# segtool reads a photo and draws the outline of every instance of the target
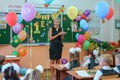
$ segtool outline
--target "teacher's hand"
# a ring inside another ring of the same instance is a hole
[[[67,33],[63,31],[62,30],[59,34],[59,35],[63,35]]]

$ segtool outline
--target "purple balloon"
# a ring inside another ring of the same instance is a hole
[[[61,62],[63,64],[65,64],[69,61],[66,59],[62,59]]]
[[[36,15],[36,11],[35,7],[31,4],[30,3],[26,3],[22,6],[21,11],[21,15],[24,20],[28,22],[33,20],[34,19]]]
[[[90,14],[90,10],[85,10],[83,14],[87,16]]]
[[[18,34],[21,30],[21,25],[18,23],[16,23],[12,28],[15,33]]]
[[[79,16],[77,16],[75,20],[77,21],[77,22],[81,20],[81,17]]]

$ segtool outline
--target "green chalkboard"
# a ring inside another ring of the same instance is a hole
[[[10,44],[10,27],[7,27],[7,25],[5,19],[6,13],[0,13],[0,44]]]
[[[68,33],[64,36],[64,40],[62,41],[67,42],[77,42],[77,41],[75,37],[75,36],[77,33],[82,34],[84,34],[84,30],[83,32],[82,28],[77,27],[79,26],[79,22],[73,21],[70,20],[66,14],[64,14],[63,17],[63,30]],[[71,28],[74,27],[75,24],[76,28],[75,30]],[[80,29],[81,29],[81,31],[77,31]]]
[[[23,20],[22,23],[24,27],[24,29],[26,29],[27,34],[27,38],[21,43],[26,43],[24,44],[29,43],[33,44],[44,43],[49,43],[48,34],[49,28],[53,26],[53,20],[51,16],[51,15],[46,14],[42,14],[39,18],[36,18],[30,22],[27,22]],[[63,41],[64,42],[77,42],[76,38],[75,37],[76,33],[78,33],[78,31],[76,31],[74,31],[76,32],[72,31],[71,23],[74,21],[72,21],[68,18],[67,14],[64,14],[59,16],[61,18],[62,22],[61,22],[62,24],[60,25],[67,34],[65,34]],[[3,36],[7,36],[5,40],[5,37],[3,37],[4,39],[1,38],[0,42],[1,42],[0,44],[9,43],[10,43],[10,28],[7,24],[7,27],[4,32],[4,30],[1,30],[1,34],[8,34]],[[12,33],[12,37],[16,36],[19,34],[15,34],[13,31]],[[79,33],[79,34],[83,34],[85,32],[79,32]],[[78,26],[79,26],[78,23],[77,24],[77,25]],[[78,30],[78,27],[77,26],[77,29]]]

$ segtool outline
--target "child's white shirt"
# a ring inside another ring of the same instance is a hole
[[[70,62],[68,62],[65,64],[65,68],[69,69],[70,67]]]
[[[120,72],[118,68],[116,67],[112,68],[119,74],[120,74]],[[119,63],[118,65],[120,65]]]
[[[100,70],[97,70],[97,71],[94,77],[94,80],[100,80],[100,79],[103,74]],[[102,69],[109,70],[113,69],[109,66],[103,66]]]

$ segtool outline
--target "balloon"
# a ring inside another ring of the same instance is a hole
[[[20,26],[21,24],[21,30],[23,30],[24,26],[21,22]]]
[[[103,19],[104,18],[108,15],[109,9],[109,7],[107,3],[108,2],[102,1],[98,3],[97,2],[95,9],[95,13],[96,11],[97,16]]]
[[[17,13],[11,12],[9,12],[6,16],[6,22],[10,27],[14,26],[17,22],[18,18],[16,14]]]
[[[87,40],[90,38],[90,33],[88,31],[84,33],[84,39]]]
[[[67,13],[68,17],[72,20],[74,20],[77,16],[78,15],[78,11],[76,7],[74,6],[72,6],[68,8]]]
[[[120,0],[118,0],[118,3],[120,3]]]
[[[76,33],[75,37],[78,42],[78,39],[79,33]]]
[[[31,4],[30,3],[26,3],[22,6],[21,11],[21,15],[24,20],[28,22],[33,20],[34,19],[36,15],[36,11],[35,7]]]
[[[12,55],[15,55],[16,57],[20,56],[18,54],[18,51],[14,51],[13,50]]]
[[[45,0],[45,1],[48,5],[54,0]]]
[[[28,68],[21,68],[20,71],[20,73],[23,77],[25,75]]]
[[[11,42],[12,47],[16,48],[20,43],[20,40],[17,38],[13,38],[12,43]]]
[[[83,11],[81,10],[79,10],[78,13],[79,16],[82,16],[83,15]]]
[[[18,34],[18,39],[19,37],[20,41],[24,41],[26,39],[27,35],[27,33],[23,30]]]
[[[25,47],[21,47],[20,49],[19,47],[18,53],[20,57],[22,57],[26,55],[26,51]]]
[[[79,17],[78,15],[75,19],[76,21],[80,21],[81,19],[80,15]]]
[[[86,18],[86,15],[83,15],[81,16],[83,20],[84,19]]]
[[[80,45],[78,41],[75,46],[81,48],[82,47],[81,43]]]
[[[83,14],[86,16],[90,15],[90,10],[85,10]]]
[[[69,61],[66,59],[62,59],[61,62],[63,64],[65,64]]]
[[[20,14],[16,15],[18,16],[18,23],[21,23],[23,20],[22,16]]]
[[[86,40],[85,42],[84,40],[83,47],[83,48],[85,51],[89,49],[90,45],[90,42]]]
[[[80,25],[83,30],[86,31],[88,30],[89,26],[86,20],[82,19],[80,22]]]
[[[84,41],[84,35],[79,35],[78,37],[78,41],[81,45]]]
[[[108,15],[106,17],[107,20],[110,20],[112,17],[114,13],[114,11],[112,7],[110,7]]]
[[[12,28],[15,33],[18,34],[21,30],[21,25],[18,23],[16,23]]]

